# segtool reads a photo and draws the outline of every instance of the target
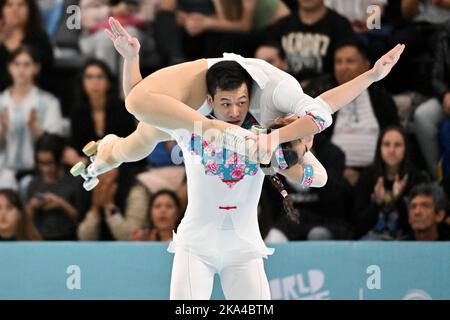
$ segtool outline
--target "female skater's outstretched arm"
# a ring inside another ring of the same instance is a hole
[[[373,83],[382,79],[387,76],[400,57],[405,47],[404,45],[399,44],[379,59],[371,69],[352,80],[344,84],[330,90],[320,95],[318,100],[325,104],[331,114],[349,103],[358,96]],[[315,115],[302,117],[277,131],[277,136],[270,137],[268,145],[273,151],[278,144],[298,139],[307,136],[316,134],[327,127],[323,127],[323,122],[330,123],[330,122],[320,118],[314,118]],[[308,104],[305,98],[310,98],[303,94],[304,102],[298,102],[298,104]],[[272,138],[276,141],[271,142]]]
[[[113,42],[116,49],[124,59],[123,78],[123,90],[126,97],[134,86],[143,79],[140,70],[139,56],[140,44],[137,38],[131,36],[122,26],[117,20],[112,17],[109,18],[110,29],[105,29],[106,34]]]
[[[94,167],[97,172],[104,172],[125,162],[132,162],[141,160],[150,154],[159,141],[166,141],[172,139],[170,135],[154,127],[143,122],[139,122],[136,130],[131,134],[125,138],[109,135],[103,139],[109,143],[102,143],[98,150],[98,158],[103,160],[94,162]],[[108,36],[113,42],[116,49],[124,59],[123,78],[123,89],[126,97],[133,87],[143,79],[140,72],[139,57],[140,44],[137,38],[130,36],[117,20],[111,17],[109,18],[110,30],[104,29]]]

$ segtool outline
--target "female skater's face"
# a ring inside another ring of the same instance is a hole
[[[398,166],[404,158],[405,150],[405,142],[402,136],[398,131],[394,130],[390,130],[384,134],[381,144],[381,155],[383,160],[388,166],[393,167]]]
[[[175,228],[176,222],[178,218],[178,209],[175,202],[168,194],[162,194],[155,199],[151,208],[151,220],[156,229],[161,230],[171,230]]]
[[[8,0],[3,8],[2,17],[4,19],[4,23],[9,26],[18,26],[25,25],[27,20],[28,20],[29,10],[28,6],[25,0]]]
[[[16,229],[19,222],[20,217],[20,213],[18,209],[12,205],[4,195],[0,195],[0,231],[2,234],[11,233],[10,237],[14,236],[12,233],[14,233]]]
[[[27,53],[23,52],[16,56],[16,58],[9,64],[8,68],[14,84],[18,85],[29,84],[34,83],[34,78],[38,75],[40,70],[40,66],[32,60],[31,56]]]
[[[301,139],[291,141],[291,145],[293,149],[297,152],[299,159],[301,159],[307,151],[311,150],[313,146],[314,136],[308,136]],[[295,121],[300,117],[296,115],[289,115],[288,117],[282,118],[277,118],[272,125],[273,126],[285,126],[290,124]]]
[[[212,98],[209,94],[207,97],[208,104],[211,106],[217,119],[240,126],[242,125],[248,112],[249,108],[249,94],[248,89],[245,83],[238,88],[234,90],[225,91],[217,88],[216,94]]]
[[[100,67],[95,65],[93,65],[86,68],[83,75],[83,83],[84,89],[86,93],[89,97],[105,95],[109,87],[109,82],[106,75]]]
[[[292,147],[297,153],[300,160],[304,155],[304,154],[312,148],[313,144],[313,136],[310,136],[297,140],[291,142]]]

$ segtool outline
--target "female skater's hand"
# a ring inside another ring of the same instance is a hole
[[[382,79],[387,76],[393,67],[398,61],[401,55],[405,48],[405,45],[399,44],[393,48],[379,59],[377,61],[371,70],[373,77],[373,81],[378,81]]]
[[[108,134],[101,140],[97,142],[98,144],[96,159],[90,166],[92,166],[92,172],[97,176],[113,169],[114,168],[118,167],[121,163],[116,160],[113,156],[113,148],[117,142],[123,139],[113,134]]]
[[[107,35],[113,42],[116,49],[122,57],[126,60],[131,60],[138,57],[139,52],[140,48],[140,44],[137,38],[130,35],[117,20],[112,17],[109,18],[110,29],[104,29]]]

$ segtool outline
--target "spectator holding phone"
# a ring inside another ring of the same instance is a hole
[[[80,207],[81,199],[81,184],[72,176],[66,172],[61,162],[62,152],[65,146],[63,139],[57,136],[46,134],[37,141],[36,162],[38,166],[38,173],[29,184],[27,191],[27,203],[26,210],[45,240],[76,240],[76,228],[79,217],[78,208]]]

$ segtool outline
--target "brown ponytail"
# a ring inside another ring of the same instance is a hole
[[[283,197],[283,206],[286,213],[290,220],[298,224],[299,224],[300,213],[299,212],[294,206],[293,200],[291,196],[289,195],[285,189],[285,187],[280,178],[277,174],[275,174],[270,176],[270,181]]]
[[[298,224],[299,224],[300,214],[298,210],[294,207],[294,203],[292,198],[285,189],[285,187],[278,174],[274,173],[275,174],[270,175],[270,181],[278,191],[283,197],[283,206],[286,213],[290,220]],[[299,117],[292,117],[290,118],[279,118],[270,126],[269,130],[278,129],[291,123]],[[293,161],[297,162],[299,160],[293,155],[297,156],[295,152],[287,152],[283,151],[285,154],[285,159],[287,155],[291,158],[289,162]],[[286,148],[289,144],[290,147],[290,143],[286,143]]]

